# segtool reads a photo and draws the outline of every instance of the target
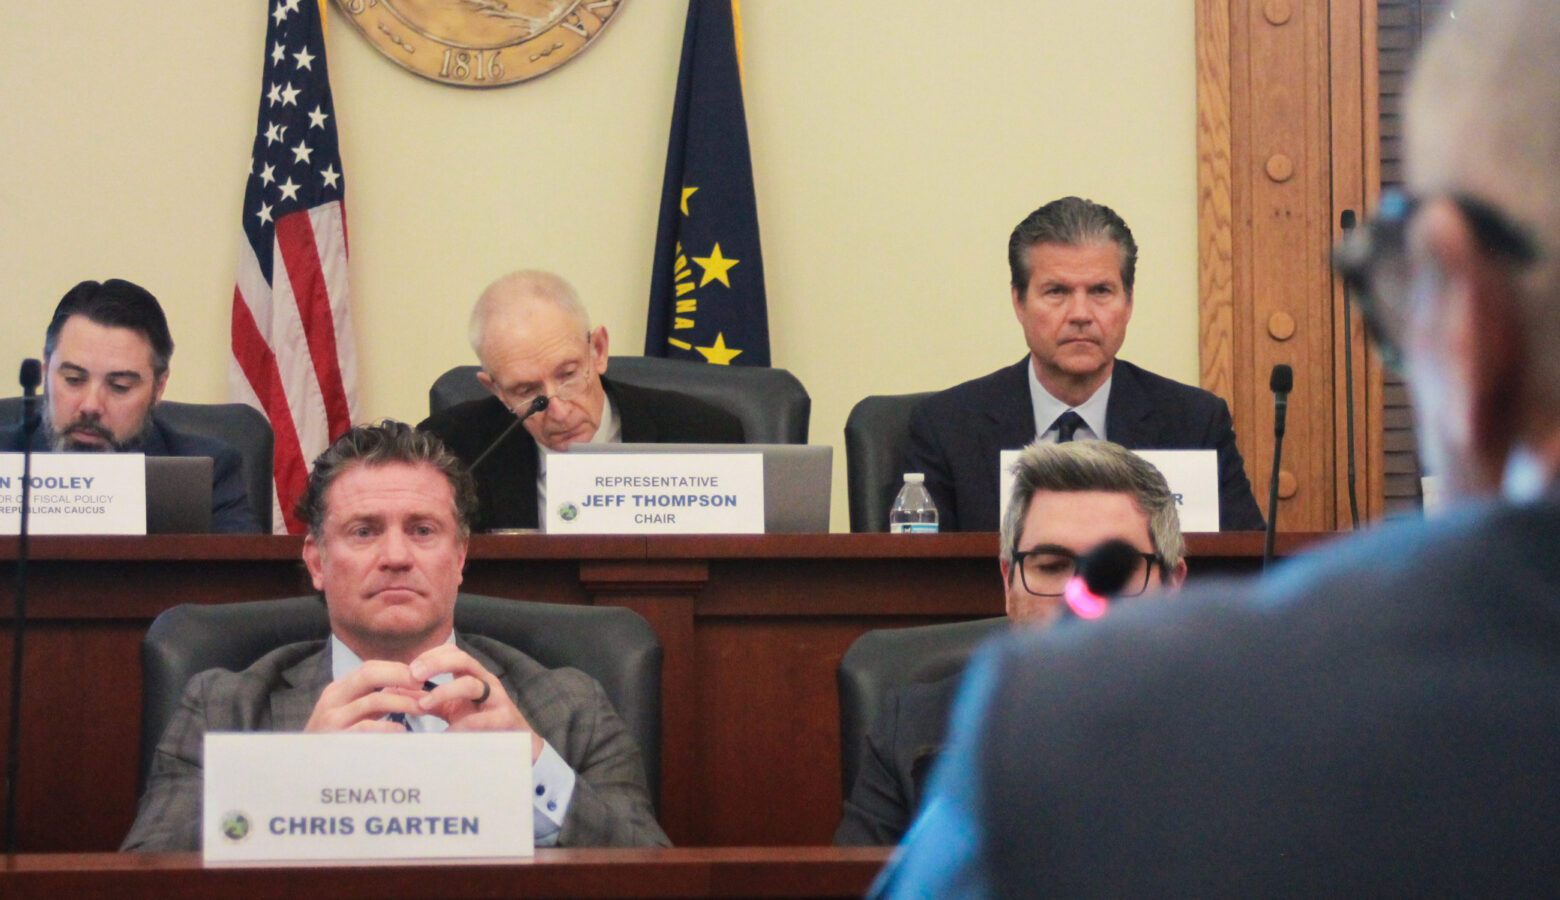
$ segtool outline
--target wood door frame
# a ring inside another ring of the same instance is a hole
[[[1230,403],[1249,476],[1265,514],[1274,442],[1274,409],[1267,379],[1274,363],[1288,363],[1296,372],[1287,421],[1278,523],[1281,530],[1329,530],[1349,527],[1347,428],[1343,289],[1327,265],[1327,250],[1340,235],[1339,214],[1349,208],[1362,217],[1380,182],[1375,0],[1196,0],[1196,55],[1200,360],[1201,384]],[[1356,315],[1351,322],[1354,374],[1355,462],[1361,521],[1379,517],[1384,506],[1380,368]]]

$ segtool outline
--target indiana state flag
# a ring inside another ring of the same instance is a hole
[[[736,0],[690,0],[664,178],[644,355],[702,360],[722,365],[770,366],[770,356],[763,268],[741,82],[739,17]]]

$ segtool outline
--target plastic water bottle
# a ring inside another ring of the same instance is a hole
[[[924,486],[924,475],[920,473],[905,473],[903,486],[896,498],[889,514],[889,533],[936,533],[938,529],[939,514],[934,502]]]

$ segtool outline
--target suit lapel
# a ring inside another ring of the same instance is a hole
[[[272,730],[286,732],[303,730],[324,689],[331,681],[330,644],[327,640],[320,651],[305,658],[282,673],[282,680],[288,686],[271,694]]]
[[[1106,432],[1108,440],[1129,449],[1155,442],[1158,430],[1154,420],[1156,411],[1138,375],[1138,368],[1118,358],[1114,365],[1111,392],[1107,404]]]
[[[621,440],[625,443],[659,443],[662,439],[659,427],[654,417],[649,414],[652,404],[636,400],[637,389],[630,385],[616,383],[603,376],[601,382],[621,423]]]
[[[1036,436],[1033,405],[1029,388],[1027,367],[1031,359],[1026,355],[1019,363],[1001,371],[1001,376],[990,383],[990,392],[984,406],[986,415],[992,423],[991,433],[996,436],[998,443],[997,450],[1021,448],[1032,442]]]

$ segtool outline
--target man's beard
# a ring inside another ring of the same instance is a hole
[[[139,451],[145,444],[154,426],[153,418],[149,410],[142,420],[140,428],[126,440],[117,440],[109,429],[101,424],[101,417],[96,414],[84,414],[71,421],[65,428],[57,430],[54,426],[50,406],[46,400],[44,418],[45,433],[50,450],[54,452],[128,452]],[[85,443],[75,438],[76,434],[89,434],[101,438],[105,443]]]

